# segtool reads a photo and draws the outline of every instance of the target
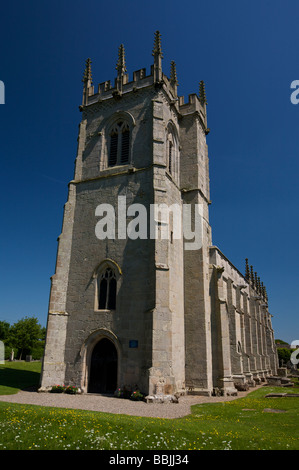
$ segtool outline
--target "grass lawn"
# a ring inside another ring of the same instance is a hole
[[[16,361],[14,362],[7,362],[3,365],[0,364],[0,395],[8,395],[17,393],[20,389],[24,389],[29,387],[39,385],[39,380],[41,368],[41,362],[29,362],[27,363],[22,361],[18,362]]]
[[[212,450],[257,450],[261,449],[284,450],[299,450],[298,434],[299,398],[265,398],[266,393],[275,392],[299,393],[299,386],[291,389],[283,389],[276,387],[263,387],[252,392],[247,397],[228,402],[192,406],[192,414],[183,418],[171,420],[156,418],[148,418],[64,409],[5,403],[0,401],[0,449],[53,449],[140,450],[196,450],[201,449]],[[17,389],[17,384],[10,377],[9,388]],[[32,363],[22,363],[24,367],[32,368]],[[31,374],[36,374],[36,370],[31,370]],[[1,376],[4,369],[0,369]],[[25,375],[26,381],[30,377]],[[1,386],[5,385],[1,379]]]

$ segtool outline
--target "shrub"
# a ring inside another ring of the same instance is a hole
[[[133,391],[130,397],[131,400],[136,401],[142,401],[144,399],[144,395],[138,390],[134,390],[136,391]]]
[[[77,394],[78,392],[78,388],[74,386],[67,386],[65,389],[65,393],[70,394]]]
[[[52,387],[50,391],[52,393],[64,393],[66,389],[66,387],[61,385],[56,385],[52,386]]]
[[[279,361],[279,364],[282,365],[282,364],[286,365],[290,359],[291,355],[294,350],[295,349],[281,348],[277,348],[277,352]]]
[[[122,388],[118,388],[114,393],[114,396],[118,398],[123,398],[125,397],[125,393],[123,389]]]

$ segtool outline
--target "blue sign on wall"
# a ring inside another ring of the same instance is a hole
[[[129,340],[129,348],[138,348],[138,340]]]

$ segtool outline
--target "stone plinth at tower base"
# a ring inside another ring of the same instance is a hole
[[[146,403],[150,404],[151,403],[156,403],[154,404],[161,403],[178,403],[178,399],[180,395],[181,396],[180,394],[170,395],[157,394],[155,395],[149,395],[145,397]]]
[[[221,394],[224,396],[237,396],[238,394],[236,387],[235,389],[234,381],[232,377],[225,377],[221,379],[219,379],[219,389],[221,390]]]
[[[213,395],[212,394],[211,390],[200,388],[194,387],[190,387],[187,392],[188,395],[205,396],[209,397]]]

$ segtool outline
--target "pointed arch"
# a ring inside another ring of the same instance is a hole
[[[179,180],[179,137],[178,133],[177,128],[171,119],[166,126],[166,163],[168,172],[177,183]]]
[[[105,137],[105,152],[103,153],[104,161],[101,162],[101,168],[103,169],[121,165],[126,165],[132,163],[132,153],[133,131],[136,124],[134,118],[131,113],[124,111],[118,111],[108,118],[104,119],[99,130]]]
[[[117,286],[118,280],[122,273],[120,268],[118,264],[114,261],[110,259],[105,259],[96,267],[94,271],[93,276],[96,280],[95,287],[95,310],[116,310],[117,290]]]
[[[92,355],[96,346],[100,341],[105,340],[109,340],[113,345],[116,351],[117,357],[117,369],[116,373],[117,377],[117,385],[120,381],[120,376],[122,356],[122,348],[121,343],[117,335],[110,330],[106,328],[101,328],[94,331],[86,338],[81,347],[80,352],[80,358],[82,362],[83,366],[81,382],[81,387],[84,392],[88,392],[88,386],[90,382],[91,375],[92,361]]]

